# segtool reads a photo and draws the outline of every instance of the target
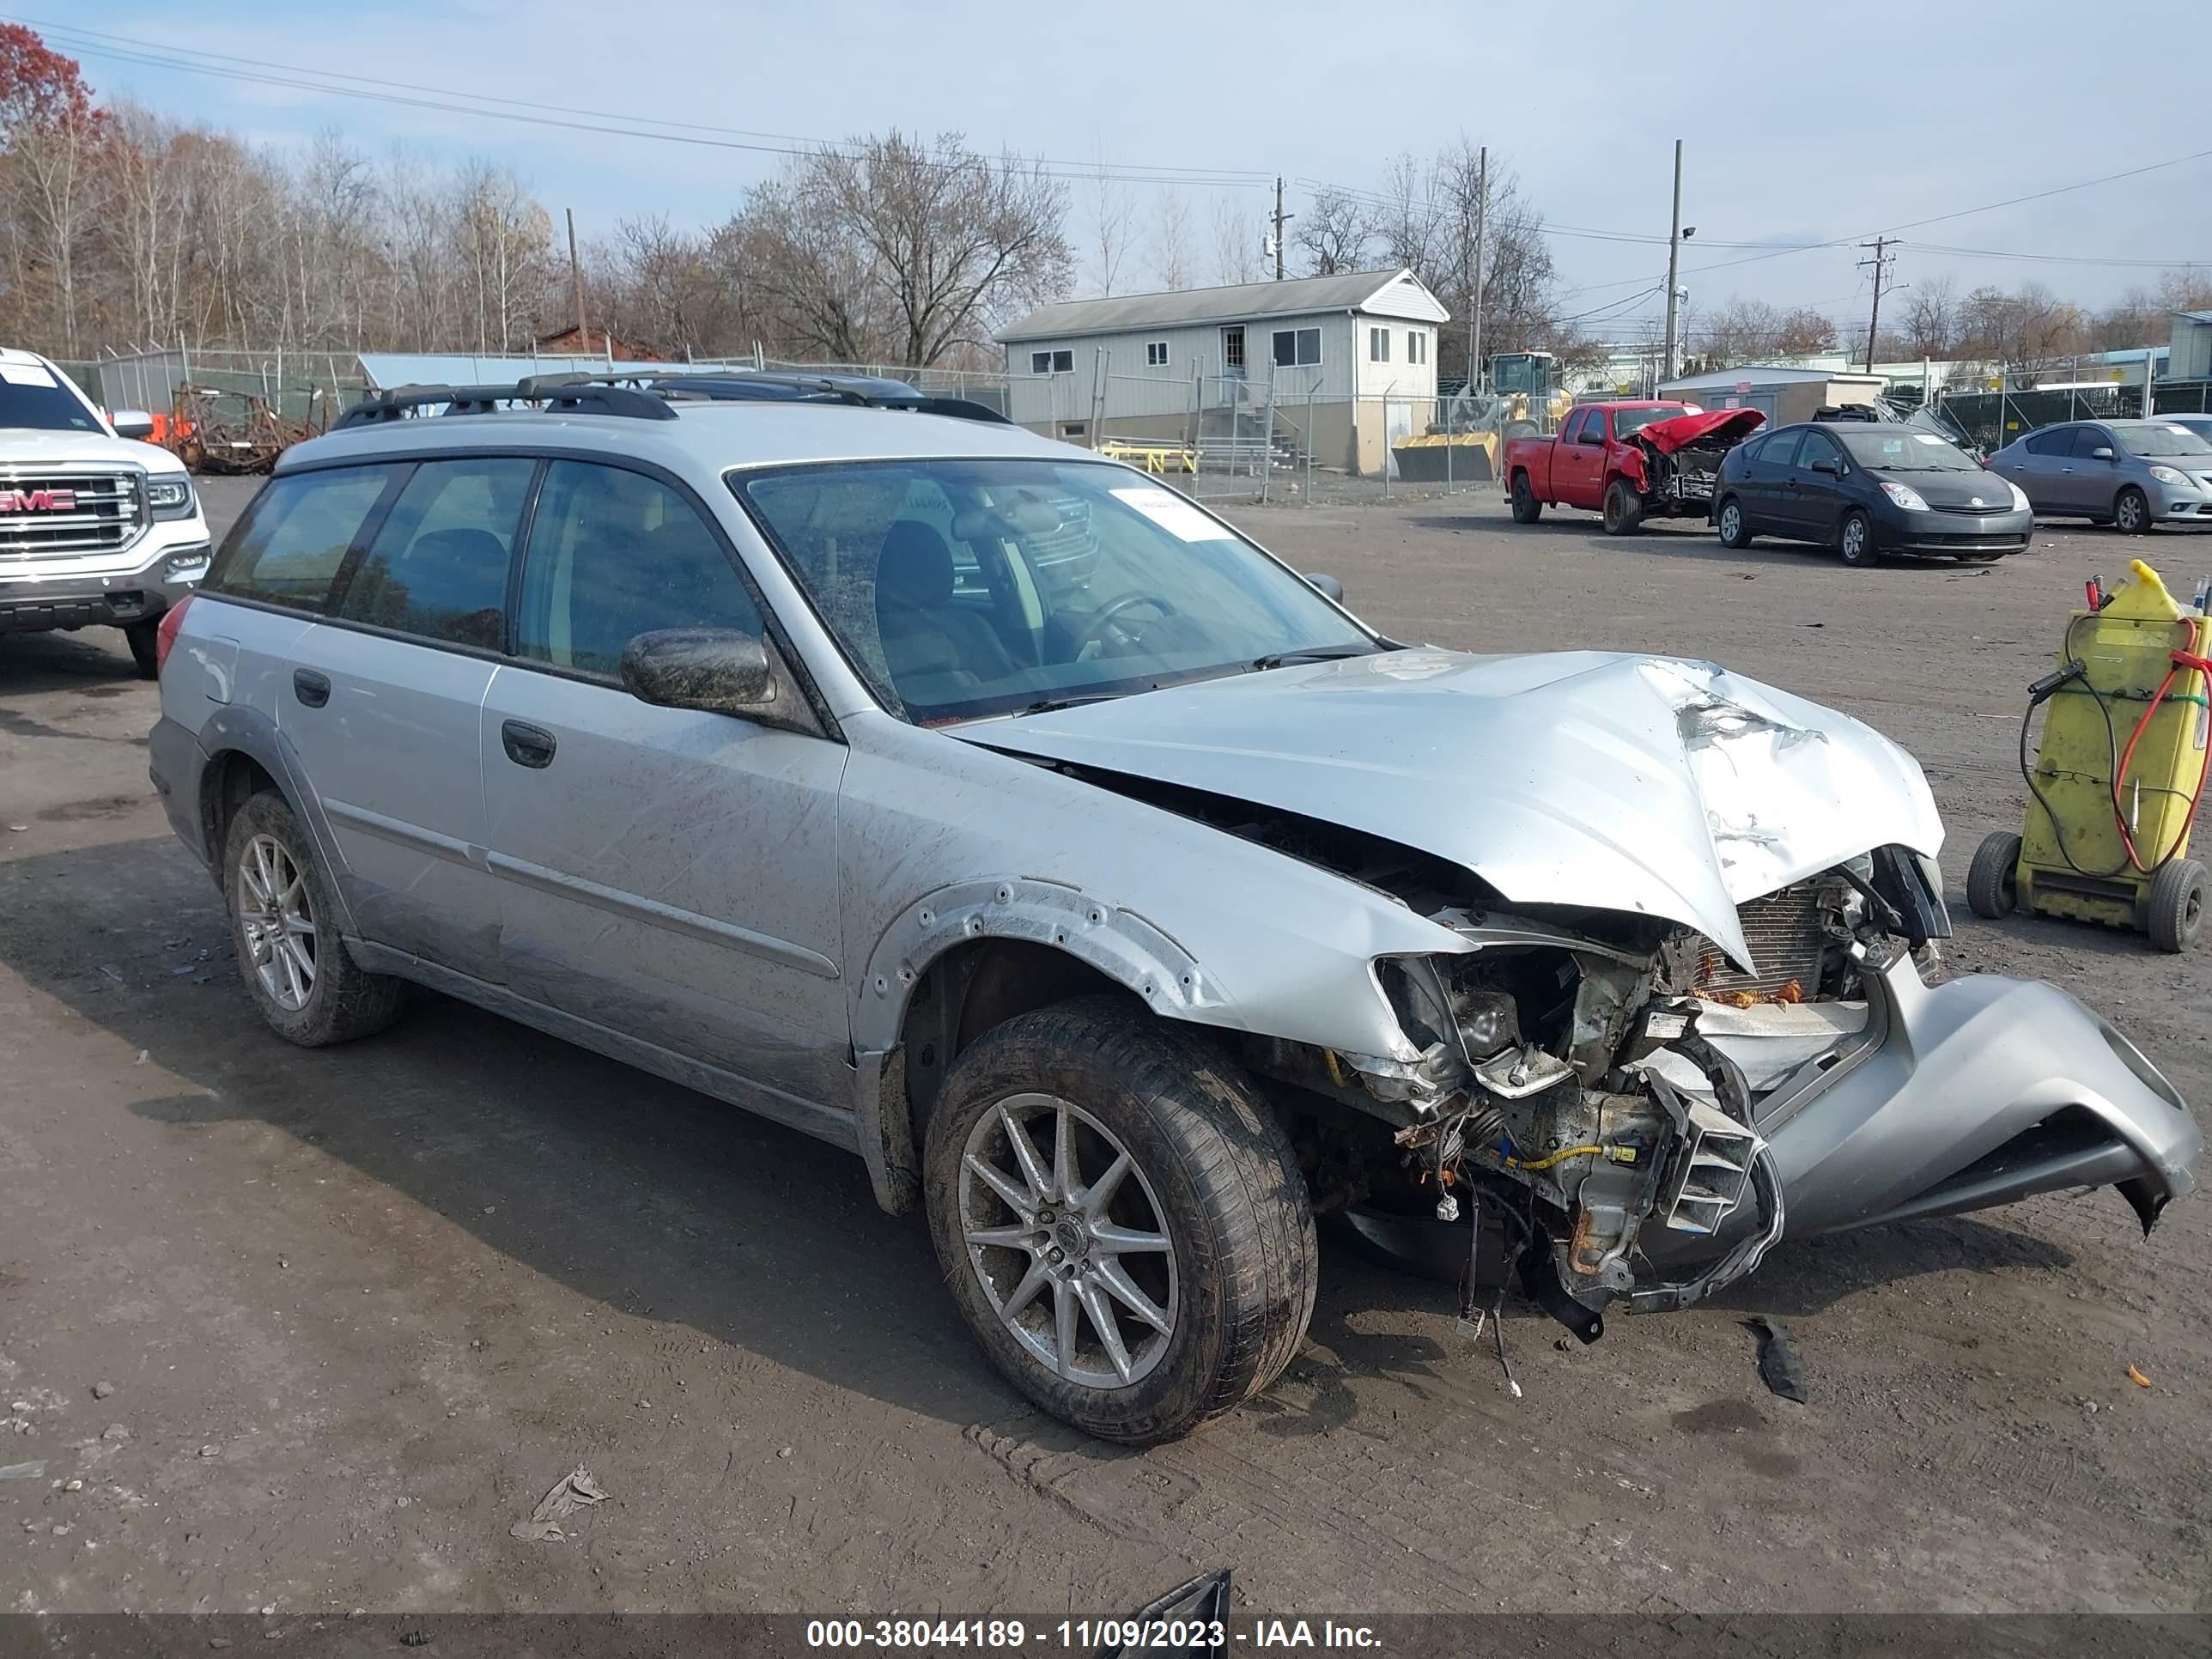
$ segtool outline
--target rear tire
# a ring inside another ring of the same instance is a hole
[[[122,630],[139,678],[149,680],[158,678],[158,619],[127,624]]]
[[[1854,509],[1844,516],[1839,529],[1838,546],[1840,557],[1846,565],[1855,568],[1869,568],[1881,562],[1881,556],[1875,545],[1871,522],[1863,512]]]
[[[2194,859],[2175,859],[2160,868],[2152,882],[2147,902],[2146,932],[2152,943],[2160,951],[2179,953],[2191,945],[2199,932],[2205,906],[2207,878],[2205,866]]]
[[[1315,1228],[1304,1182],[1281,1127],[1245,1075],[1212,1043],[1116,996],[1088,998],[1032,1011],[989,1031],[957,1059],[932,1109],[924,1155],[924,1190],[933,1238],[947,1284],[984,1350],[1015,1387],[1042,1409],[1094,1436],[1137,1445],[1168,1440],[1231,1409],[1275,1379],[1295,1352],[1311,1316],[1318,1271]],[[1110,1194],[1111,1212],[1085,1204],[1121,1157],[1129,1164]]]
[[[1718,506],[1716,520],[1721,544],[1729,549],[1740,550],[1751,545],[1754,538],[1748,529],[1748,521],[1738,500],[1731,496],[1723,498]]]
[[[2114,528],[2123,534],[2135,535],[2146,533],[2151,527],[2152,519],[2147,497],[2140,489],[2130,486],[2123,489],[2116,498],[2112,522]]]
[[[1604,499],[1602,514],[1604,528],[1608,534],[1617,536],[1634,535],[1640,531],[1643,520],[1644,506],[1639,495],[1627,485],[1625,480],[1616,478],[1607,487]]]
[[[1996,831],[1982,841],[1971,863],[1966,887],[1969,905],[1975,914],[1989,920],[2002,920],[2014,914],[2018,902],[2017,867],[2024,841],[2019,834]]]
[[[404,981],[362,970],[349,955],[334,922],[338,911],[311,840],[283,797],[265,790],[249,798],[233,817],[224,842],[223,888],[240,975],[264,1020],[277,1035],[301,1047],[321,1047],[370,1035],[392,1024],[404,1006]]]
[[[1540,520],[1544,504],[1535,498],[1525,472],[1514,474],[1511,484],[1510,495],[1512,516],[1517,523],[1532,524]]]

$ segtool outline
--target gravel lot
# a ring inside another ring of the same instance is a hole
[[[938,1282],[921,1224],[878,1213],[859,1164],[709,1101],[433,995],[384,1038],[306,1054],[266,1034],[238,984],[215,891],[167,833],[144,775],[155,689],[132,678],[118,635],[0,641],[0,1467],[44,1459],[44,1475],[0,1481],[0,1609],[767,1610],[1094,1613],[1132,1609],[1193,1570],[1231,1564],[1251,1606],[1300,1610],[2212,1609],[2212,1504],[2203,1431],[2212,1417],[2212,1204],[2179,1205],[2147,1243],[2117,1194],[2058,1195],[1984,1216],[1783,1248],[1717,1305],[1613,1327],[1597,1346],[1563,1352],[1540,1313],[1509,1310],[1522,1400],[1506,1395],[1491,1357],[1454,1335],[1448,1292],[1332,1252],[1311,1340],[1286,1377],[1253,1406],[1186,1443],[1139,1455],[1091,1444],[1028,1411],[980,1358]],[[2084,579],[2144,551],[2185,591],[2212,562],[2212,541],[2047,530],[2025,560],[1849,571],[1828,557],[1766,545],[1733,554],[1686,526],[1613,542],[1581,514],[1518,528],[1492,495],[1234,514],[1301,567],[1339,574],[1362,613],[1398,635],[1482,650],[1599,646],[1709,657],[1869,719],[1921,756],[1949,824],[1957,968],[2060,980],[2131,1030],[2194,1101],[2212,1100],[2212,965],[2077,927],[1974,920],[1956,890],[1976,841],[2021,815],[2014,723]],[[580,1462],[611,1496],[562,1544],[519,1541],[508,1528]],[[1789,1319],[1810,1381],[1808,1405],[1770,1397],[1754,1375],[1750,1312]],[[247,491],[212,480],[206,493],[226,519]]]

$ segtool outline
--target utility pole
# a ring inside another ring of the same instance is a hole
[[[1271,219],[1273,229],[1274,280],[1279,282],[1285,279],[1284,228],[1288,219],[1296,216],[1284,210],[1284,179],[1279,175],[1275,181],[1275,209]]]
[[[1681,241],[1681,203],[1683,141],[1679,138],[1674,142],[1673,200],[1667,282],[1663,356],[1661,376],[1662,382],[1674,379],[1677,357],[1679,252]]]
[[[1486,145],[1479,150],[1479,170],[1472,267],[1472,294],[1468,368],[1468,391],[1480,391],[1482,385],[1481,360],[1481,328],[1484,286],[1484,253],[1487,187]]]
[[[1872,304],[1864,365],[1865,372],[1871,374],[1875,354],[1880,307],[1885,272],[1896,256],[1885,251],[1893,245],[1894,240],[1879,236],[1871,242],[1863,242],[1858,246],[1875,250],[1872,259],[1857,262],[1861,268],[1871,267],[1874,271]]]
[[[578,252],[573,209],[566,209],[568,239],[579,337],[579,349],[587,352],[590,348],[586,319],[585,295]]]

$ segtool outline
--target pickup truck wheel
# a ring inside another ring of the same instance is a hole
[[[1632,535],[1639,532],[1643,519],[1643,505],[1640,496],[1623,479],[1615,479],[1607,487],[1603,501],[1602,521],[1607,533],[1616,536]]]
[[[1747,520],[1740,503],[1735,497],[1727,497],[1719,503],[1717,519],[1719,539],[1723,546],[1733,550],[1741,550],[1751,546],[1753,538],[1747,527]]]
[[[364,971],[349,957],[332,923],[337,909],[309,838],[283,797],[267,791],[252,795],[235,813],[225,839],[224,891],[240,975],[264,1020],[276,1034],[302,1047],[320,1047],[369,1035],[388,1027],[403,1010],[404,981]]]
[[[149,680],[158,678],[158,649],[157,631],[159,624],[157,620],[128,624],[122,629],[139,678]]]
[[[981,1037],[951,1067],[931,1115],[924,1158],[924,1190],[933,1242],[949,1286],[981,1344],[1007,1379],[1043,1410],[1100,1437],[1139,1445],[1171,1439],[1232,1408],[1276,1378],[1297,1348],[1311,1316],[1318,1267],[1314,1224],[1304,1182],[1282,1129],[1245,1076],[1201,1036],[1176,1030],[1118,996],[1066,1002],[1018,1017]]]
[[[1870,521],[1865,514],[1855,509],[1845,515],[1839,529],[1838,546],[1840,557],[1846,565],[1856,568],[1867,568],[1881,563],[1881,556],[1876,547]]]
[[[1516,522],[1527,524],[1537,522],[1541,517],[1544,504],[1534,496],[1526,473],[1515,473],[1511,483],[1510,497],[1512,516]]]

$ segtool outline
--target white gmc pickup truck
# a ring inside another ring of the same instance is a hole
[[[111,422],[52,362],[32,353],[0,347],[0,635],[100,624],[121,627],[142,677],[156,674],[156,626],[161,615],[206,573],[212,550],[199,502],[182,462],[151,442],[152,418],[137,411],[118,411]]]

